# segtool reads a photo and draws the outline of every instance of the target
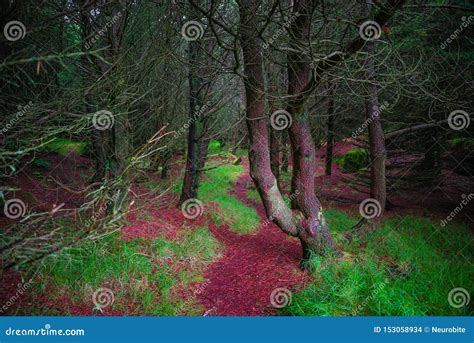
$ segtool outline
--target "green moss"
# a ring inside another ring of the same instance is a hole
[[[367,167],[370,163],[369,155],[366,149],[358,148],[354,148],[349,151],[344,155],[334,156],[334,162],[341,167],[345,171],[350,172],[354,172]]]
[[[239,165],[224,165],[206,172],[205,178],[201,184],[199,190],[199,198],[206,202],[215,202],[219,208],[219,211],[213,211],[211,214],[216,223],[229,225],[230,229],[238,233],[250,233],[255,232],[260,222],[260,217],[254,209],[247,206],[229,193],[232,188],[232,183],[236,181],[239,176],[243,171],[243,167]]]
[[[313,257],[310,262],[313,281],[303,290],[294,294],[292,304],[282,311],[287,315],[371,315],[380,316],[439,315],[473,315],[473,309],[464,307],[457,309],[448,304],[448,295],[450,290],[457,287],[465,288],[471,295],[474,290],[471,282],[474,278],[474,265],[465,262],[474,259],[474,248],[471,234],[466,226],[448,225],[444,228],[424,218],[406,217],[386,220],[383,227],[370,234],[365,241],[348,243],[342,240],[341,233],[353,225],[356,221],[342,212],[331,210],[325,213],[329,223],[346,254],[344,258],[340,259]]]
[[[46,145],[46,149],[63,155],[67,155],[72,152],[75,152],[79,154],[83,154],[88,146],[88,142],[70,140],[70,139],[59,138],[55,138],[55,140]]]

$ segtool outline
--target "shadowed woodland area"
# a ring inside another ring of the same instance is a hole
[[[474,131],[471,116],[473,102],[474,4],[470,1],[416,0],[186,0],[140,1],[70,0],[18,1],[0,0],[0,109],[0,227],[0,314],[5,315],[94,315],[207,316],[234,315],[350,316],[473,315],[474,245]]]

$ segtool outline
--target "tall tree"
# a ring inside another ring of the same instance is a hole
[[[380,210],[378,214],[374,219],[374,224],[378,224],[383,216],[386,203],[386,182],[385,167],[387,153],[386,153],[384,132],[382,127],[380,106],[378,94],[377,77],[377,73],[375,65],[376,40],[369,40],[366,45],[366,50],[367,56],[365,61],[368,96],[366,102],[366,115],[368,123],[370,164],[371,164],[371,173],[370,192],[371,198],[375,199],[380,205]],[[368,7],[369,13],[373,13],[373,4],[372,0],[368,0]]]

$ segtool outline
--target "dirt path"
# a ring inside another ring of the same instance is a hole
[[[284,234],[272,223],[266,224],[263,206],[252,201],[246,194],[246,186],[248,182],[252,182],[249,175],[248,162],[245,158],[243,164],[245,171],[235,184],[232,194],[251,207],[255,208],[262,219],[258,232],[251,235],[240,235],[222,227],[210,227],[211,231],[225,247],[224,255],[209,267],[204,276],[209,279],[198,296],[199,301],[207,308],[206,315],[227,315],[248,316],[269,315],[275,312],[270,302],[270,295],[275,288],[283,287],[293,291],[301,287],[307,279],[307,275],[298,269],[298,263],[301,256],[300,247],[298,241]]]

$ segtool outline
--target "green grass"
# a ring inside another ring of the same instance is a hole
[[[255,209],[249,207],[228,193],[232,188],[232,183],[236,181],[239,176],[243,171],[243,167],[239,165],[224,165],[206,172],[199,189],[199,198],[206,202],[215,202],[219,208],[219,211],[212,211],[211,215],[214,221],[218,224],[227,224],[232,231],[243,234],[255,232],[260,222],[260,218]]]
[[[215,140],[211,140],[208,145],[208,154],[217,154],[221,152],[221,144],[219,141]]]
[[[343,244],[341,233],[356,223],[343,212],[329,210],[326,215],[332,231],[341,243],[346,254],[339,260],[314,256],[310,262],[313,281],[303,290],[293,295],[293,302],[282,311],[286,315],[327,315],[336,316],[359,315],[407,316],[416,315],[472,315],[474,311],[465,307],[458,309],[450,306],[448,302],[448,294],[451,289],[461,287],[473,294],[474,267],[472,263],[474,259],[473,238],[467,227],[460,225],[448,225],[444,228],[426,219],[411,216],[386,220],[383,227],[369,235],[366,240]]]
[[[176,315],[185,314],[192,315],[199,314],[203,311],[192,299],[184,300],[173,294],[174,287],[180,285],[186,286],[191,282],[203,282],[202,273],[207,264],[213,261],[220,253],[219,243],[205,227],[195,229],[187,228],[177,242],[167,240],[162,237],[152,241],[141,239],[125,241],[117,234],[112,234],[98,242],[85,242],[76,248],[47,259],[43,262],[39,272],[41,284],[36,286],[46,290],[54,296],[64,292],[75,296],[71,300],[76,303],[89,303],[93,308],[92,293],[100,287],[107,287],[114,292],[115,302],[111,305],[114,310],[118,310],[130,315]],[[134,303],[134,310],[131,314],[127,304]]]
[[[70,140],[70,139],[59,138],[55,138],[54,140],[46,145],[46,149],[63,155],[67,155],[73,151],[79,154],[83,154],[88,146],[88,142]]]
[[[358,148],[354,148],[349,151],[344,155],[339,155],[334,157],[334,162],[346,171],[349,172],[354,172],[361,169],[365,168],[369,165],[370,161],[369,155],[367,149]]]
[[[259,194],[257,190],[253,187],[249,189],[247,191],[247,197],[256,202],[259,203],[261,202],[261,199]],[[253,186],[253,184],[251,185]]]

